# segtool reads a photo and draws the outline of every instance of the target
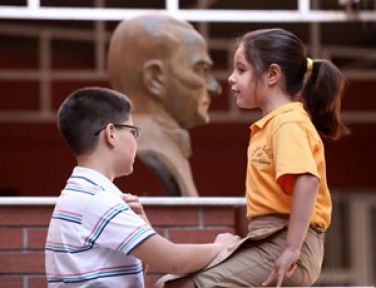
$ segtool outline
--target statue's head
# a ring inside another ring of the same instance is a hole
[[[108,65],[110,79],[115,89],[129,96],[134,104],[134,113],[148,112],[147,108],[157,104],[170,114],[182,127],[187,128],[207,123],[209,119],[208,109],[211,101],[210,96],[221,94],[221,87],[211,73],[212,61],[208,54],[206,42],[200,34],[189,23],[166,16],[160,15],[145,15],[121,22],[115,30],[110,43]]]

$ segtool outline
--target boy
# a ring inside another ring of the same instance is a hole
[[[45,247],[48,287],[144,287],[142,261],[155,267],[165,273],[189,273],[204,267],[224,248],[232,246],[240,238],[228,233],[218,235],[214,243],[198,245],[190,244],[175,244],[158,235],[149,224],[143,209],[136,196],[124,194],[112,183],[116,177],[132,174],[137,145],[136,140],[139,135],[139,128],[134,126],[131,114],[131,101],[125,96],[112,90],[94,87],[74,91],[64,102],[58,112],[58,127],[70,150],[77,160],[77,164],[58,200],[52,215]]]

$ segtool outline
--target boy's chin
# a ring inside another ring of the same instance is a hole
[[[129,169],[122,171],[122,172],[118,177],[128,176],[128,175],[132,174],[134,169],[133,168],[133,164],[132,167],[129,168]]]

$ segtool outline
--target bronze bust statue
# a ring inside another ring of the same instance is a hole
[[[140,126],[142,135],[138,143],[138,156],[146,166],[150,167],[163,184],[168,195],[173,196],[199,196],[193,179],[189,159],[191,152],[190,136],[187,129],[210,122],[208,111],[211,100],[211,95],[220,95],[221,87],[211,73],[212,61],[208,54],[207,47],[205,40],[189,23],[167,16],[155,14],[141,16],[123,21],[118,25],[111,38],[108,57],[108,65],[110,81],[115,89],[127,95],[134,103],[133,118],[135,123]]]

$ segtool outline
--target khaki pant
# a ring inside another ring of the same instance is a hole
[[[261,286],[273,268],[275,260],[281,253],[285,246],[287,231],[288,218],[279,216],[266,216],[251,221],[248,228],[248,234],[237,246],[227,250],[223,250],[214,260],[201,270],[193,274],[182,276],[172,275],[168,275],[161,279],[161,283],[184,277],[189,277],[195,284],[198,288],[217,287],[257,287]],[[313,227],[310,227],[301,250],[301,254],[297,263],[297,268],[290,278],[285,278],[283,282],[283,286],[310,286],[316,281],[320,274],[324,251],[324,233]],[[270,283],[271,287],[277,283]],[[164,286],[159,284],[159,288]]]

